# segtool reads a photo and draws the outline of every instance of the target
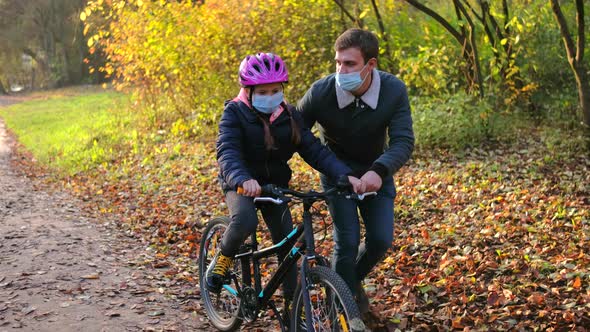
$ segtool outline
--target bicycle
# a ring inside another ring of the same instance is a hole
[[[361,200],[366,196],[377,193],[357,194],[343,191],[342,188],[333,188],[323,192],[300,192],[271,185],[267,185],[262,188],[263,197],[254,198],[255,202],[267,202],[278,204],[293,202],[303,204],[303,222],[295,226],[290,234],[277,244],[259,250],[256,232],[250,234],[250,241],[242,245],[238,254],[234,256],[234,267],[230,272],[219,293],[210,293],[205,285],[205,278],[211,263],[220,250],[219,245],[230,220],[226,217],[218,217],[211,220],[203,233],[199,253],[199,275],[201,295],[207,315],[214,326],[220,331],[236,331],[244,321],[253,323],[261,310],[270,308],[278,319],[282,331],[287,331],[286,327],[289,323],[291,331],[364,331],[365,327],[356,303],[348,286],[338,274],[327,266],[327,260],[316,253],[312,225],[311,207],[316,201],[324,200],[331,195],[345,194],[347,198]],[[289,268],[298,262],[300,256],[305,256],[299,269],[299,281],[295,291],[288,320],[281,316],[271,297],[278,288]],[[264,287],[262,285],[259,260],[273,255],[290,246],[290,250]]]

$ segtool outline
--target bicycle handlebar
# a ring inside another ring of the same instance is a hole
[[[303,192],[292,190],[293,189],[282,188],[272,184],[269,184],[262,186],[261,191],[261,197],[255,197],[253,202],[270,202],[278,205],[282,204],[286,201],[285,198],[289,199],[289,196],[305,199],[311,199],[315,200],[324,199],[336,193],[341,194],[346,198],[361,201],[370,196],[377,195],[377,192],[368,192],[361,194],[356,193],[334,187],[323,192],[319,192],[313,191]],[[239,195],[243,193],[243,188],[239,187],[237,191]]]
[[[348,199],[352,199],[361,201],[365,198],[369,196],[376,196],[377,194],[378,193],[374,191],[372,192],[366,192],[362,194],[352,193],[348,195],[344,196]],[[354,195],[356,197],[350,197]]]
[[[269,202],[274,204],[279,205],[284,203],[284,201],[279,198],[265,197],[255,197],[254,200],[254,202]]]

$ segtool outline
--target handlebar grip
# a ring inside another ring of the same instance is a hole
[[[263,185],[261,188],[261,195],[274,195],[276,192],[276,186],[272,184],[266,184],[268,185]],[[242,195],[244,194],[244,188],[242,187],[238,187],[237,190],[237,194]]]
[[[352,185],[349,180],[347,175],[343,175],[339,177],[336,182],[336,187],[340,190],[348,190],[352,189]]]
[[[261,195],[276,195],[276,186],[272,184],[266,184],[268,185],[263,185],[261,188]]]

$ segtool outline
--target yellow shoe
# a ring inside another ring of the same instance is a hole
[[[218,293],[221,289],[228,273],[233,264],[233,258],[224,255],[220,253],[214,260],[211,264],[213,268],[208,269],[206,279],[206,286],[209,291],[212,292]]]

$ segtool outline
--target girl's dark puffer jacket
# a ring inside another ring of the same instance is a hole
[[[283,187],[287,187],[292,175],[291,170],[287,163],[294,153],[298,152],[305,161],[314,168],[335,180],[344,175],[350,174],[351,169],[343,163],[305,127],[300,113],[292,106],[288,105],[291,114],[299,126],[301,140],[299,145],[295,146],[291,139],[291,125],[289,112],[285,110],[269,126],[275,142],[275,148],[267,152],[264,142],[264,125],[255,113],[243,102],[234,100],[227,102],[219,124],[219,132],[216,144],[217,158],[220,169],[219,177],[223,190],[235,190],[244,182],[251,179],[255,179],[262,185],[272,183]]]

